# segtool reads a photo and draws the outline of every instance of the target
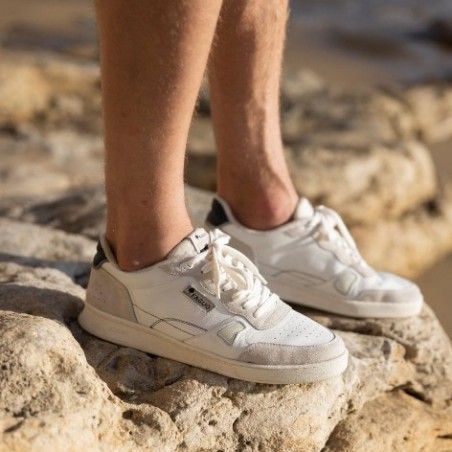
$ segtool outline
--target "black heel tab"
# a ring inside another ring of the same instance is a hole
[[[213,226],[218,227],[230,221],[229,220],[225,211],[221,204],[215,197],[212,201],[212,205],[206,220]]]
[[[97,251],[95,255],[93,260],[93,264],[92,264],[94,268],[99,268],[104,262],[108,261],[107,257],[101,245],[100,240],[97,244]]]

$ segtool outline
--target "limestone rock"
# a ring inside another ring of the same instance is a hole
[[[307,140],[319,145],[330,146],[364,145],[372,143],[380,143],[413,137],[415,127],[412,116],[406,114],[405,109],[400,108],[398,100],[392,101],[397,105],[398,123],[389,120],[386,110],[381,107],[381,94],[376,91],[357,91],[333,89],[325,85],[322,89],[310,90],[306,93],[304,85],[300,85],[298,89],[302,95],[286,99],[283,103],[286,107],[282,113],[282,129],[284,142],[290,145],[303,142]]]
[[[388,86],[377,89],[362,89],[350,90],[330,87],[323,80],[308,72],[302,71],[299,75],[283,80],[282,87],[282,126],[284,140],[288,145],[308,140],[319,145],[353,146],[374,143],[382,143],[421,138],[430,142],[445,140],[452,136],[452,84],[448,82],[425,82],[404,86]]]
[[[63,194],[56,194],[37,197],[16,198],[18,197],[0,199],[0,215],[6,217],[30,223],[45,225],[71,233],[76,233],[96,240],[105,229],[105,206],[106,200],[103,186],[95,186],[73,191]]]
[[[89,239],[82,236],[71,235],[46,227],[0,218],[0,262],[14,262],[36,267],[56,268],[62,271],[81,284],[86,284],[92,259],[95,251],[95,243]]]
[[[405,94],[404,99],[415,119],[416,127],[419,131],[422,138],[427,141],[432,142],[436,142],[443,141],[452,137],[452,89],[450,83],[426,83],[416,86],[410,87]]]
[[[55,321],[36,316],[0,311],[0,328],[2,335],[0,346],[0,373],[2,384],[2,395],[0,404],[1,450],[7,451],[40,450],[153,450],[172,451],[180,441],[179,433],[172,424],[167,414],[149,405],[142,407],[136,416],[136,407],[122,402],[113,396],[86,361],[83,352],[66,327]],[[47,299],[51,300],[53,295],[51,290],[47,290]]]
[[[442,257],[447,255],[452,249],[452,196],[449,189],[428,202],[411,211],[404,213],[400,218],[390,220],[382,219],[373,225],[363,226],[357,225],[350,228],[351,233],[356,240],[363,255],[378,269],[399,273],[411,278],[418,276]]]
[[[348,224],[374,224],[382,218],[397,218],[403,213],[419,205],[435,196],[437,188],[436,175],[432,160],[427,149],[419,143],[407,142],[396,145],[375,145],[353,148],[306,146],[300,146],[289,152],[289,166],[297,190],[316,203],[324,204],[337,210]]]
[[[420,317],[404,321],[384,320],[355,320],[306,310],[308,314],[338,331],[344,339],[352,355],[349,367],[343,376],[315,384],[276,386],[243,382],[102,341],[82,331],[75,320],[82,306],[83,290],[57,269],[33,268],[11,263],[1,263],[0,268],[0,328],[2,335],[0,349],[2,396],[0,406],[1,450],[121,450],[206,451],[215,450],[318,451],[326,446],[328,451],[359,450],[366,444],[373,451],[386,451],[387,444],[398,444],[400,451],[442,450],[433,448],[446,443],[452,431],[452,417],[450,401],[452,382],[452,349],[450,343],[430,310],[426,307]],[[382,443],[373,437],[378,434],[385,437]],[[401,414],[408,422],[395,422]],[[422,428],[415,430],[416,422],[422,422]]]
[[[20,125],[27,121],[37,121],[42,126],[50,121],[57,126],[69,120],[78,118],[73,125],[83,123],[88,130],[94,130],[90,126],[90,120],[99,128],[100,94],[98,88],[99,70],[97,64],[85,62],[81,65],[63,58],[58,59],[48,54],[39,55],[22,53],[16,54],[2,50],[0,54],[2,61],[2,66],[0,70],[0,95],[2,102],[0,108],[0,124]],[[98,118],[88,117],[94,109]]]
[[[0,110],[0,120],[3,122],[10,122],[23,121],[28,119],[44,110],[48,103],[50,94],[48,86],[35,68],[25,65],[16,67],[12,65],[6,65],[2,64],[0,71],[0,97],[1,101]]]
[[[392,127],[395,136],[400,139],[419,138],[428,143],[432,143],[444,141],[452,137],[452,87],[451,82],[425,82],[411,85],[402,89],[387,89],[374,96],[372,100],[374,110],[378,112],[379,117],[386,120],[388,125]]]
[[[83,305],[84,291],[97,236],[104,230],[105,198],[101,185],[103,174],[98,65],[45,55],[13,54],[3,51],[0,72],[0,214],[10,219],[0,218],[0,450],[103,451],[313,451],[440,451],[452,448],[452,345],[427,305],[419,317],[405,320],[358,320],[307,310],[302,311],[340,333],[352,355],[345,375],[317,384],[277,386],[242,382],[97,339],[81,329],[76,319]],[[283,134],[299,189],[314,200],[336,207],[349,224],[365,256],[375,266],[412,276],[452,248],[452,198],[439,190],[428,151],[419,140],[436,141],[452,136],[451,85],[426,84],[403,88],[357,92],[332,89],[313,73],[303,72],[283,81]],[[200,107],[201,115],[193,124],[187,177],[199,186],[214,188],[214,141],[210,127],[208,93],[204,94]],[[195,224],[202,225],[213,194],[187,186],[188,205]]]
[[[426,404],[401,392],[390,392],[371,401],[367,402],[359,412],[353,413],[344,421],[338,424],[328,440],[326,446],[323,450],[327,452],[337,452],[341,451],[354,452],[360,452],[364,450],[370,452],[391,451],[426,451],[445,452],[452,449],[452,440],[449,433],[452,427],[450,420],[438,419],[437,414]],[[432,428],[437,430],[435,435],[431,435]],[[396,431],[393,426],[397,426]]]
[[[300,309],[304,314],[308,315],[329,328],[340,330],[344,336],[344,331],[374,336],[383,337],[403,346],[403,358],[413,366],[416,377],[409,382],[405,388],[408,393],[427,403],[446,408],[450,407],[449,399],[452,392],[452,350],[449,346],[450,340],[442,329],[436,328],[437,320],[429,307],[426,305],[419,316],[405,319],[353,319],[335,315],[321,313],[306,309]],[[390,343],[381,343],[381,349],[373,351],[377,355],[382,352],[386,355],[394,355],[394,349]],[[431,373],[434,368],[438,374],[444,376],[444,380],[440,384]],[[347,345],[359,358],[360,352],[348,341]]]
[[[0,169],[2,176],[0,183],[0,197],[23,196],[31,193],[44,195],[58,191],[62,192],[77,186],[87,186],[103,181],[103,146],[101,138],[67,130],[47,132],[43,134],[30,126],[28,129],[21,130],[8,135],[0,135]]]

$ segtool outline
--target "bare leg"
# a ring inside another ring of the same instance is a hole
[[[185,207],[183,177],[184,156],[188,131],[197,95],[207,60],[222,0],[154,0],[150,1],[124,0],[97,0],[96,7],[100,33],[102,84],[105,122],[107,215],[106,237],[113,247],[121,269],[129,271],[148,266],[160,260],[186,235],[193,229]]]
[[[218,149],[218,194],[230,203],[237,218],[248,227],[259,229],[270,229],[287,221],[293,213],[297,200],[297,195],[289,175],[283,152],[279,118],[279,94],[282,56],[288,7],[287,0],[224,0],[209,67],[213,121]]]

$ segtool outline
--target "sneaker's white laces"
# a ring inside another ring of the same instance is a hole
[[[276,307],[278,296],[272,293],[266,285],[266,281],[260,274],[256,266],[244,255],[228,245],[230,237],[217,229],[208,233],[210,241],[206,250],[190,259],[189,265],[194,266],[200,261],[206,259],[207,261],[201,269],[203,273],[213,272],[213,281],[217,298],[221,298],[221,290],[236,289],[232,296],[232,301],[240,304],[243,309],[253,311],[253,316],[257,318],[262,317]]]
[[[313,216],[310,219],[308,225],[310,229],[319,228],[322,235],[326,240],[341,248],[349,257],[352,263],[368,267],[358,250],[356,243],[349,232],[347,227],[338,213],[334,210],[325,206],[321,205],[315,207]]]

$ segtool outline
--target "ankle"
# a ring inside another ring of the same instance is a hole
[[[294,213],[298,200],[298,196],[295,191],[283,190],[277,193],[275,191],[271,192],[267,192],[259,191],[254,194],[246,190],[242,191],[248,194],[245,199],[241,193],[241,196],[232,196],[219,190],[219,195],[229,204],[236,219],[242,224],[250,229],[263,230],[269,230],[282,225],[290,220]]]
[[[153,265],[165,259],[170,251],[185,237],[194,230],[190,220],[189,220],[175,226],[173,225],[165,229],[157,228],[153,230],[149,228],[141,230],[137,228],[130,230],[115,229],[107,228],[106,238],[114,254],[120,269],[127,272],[136,271]]]

